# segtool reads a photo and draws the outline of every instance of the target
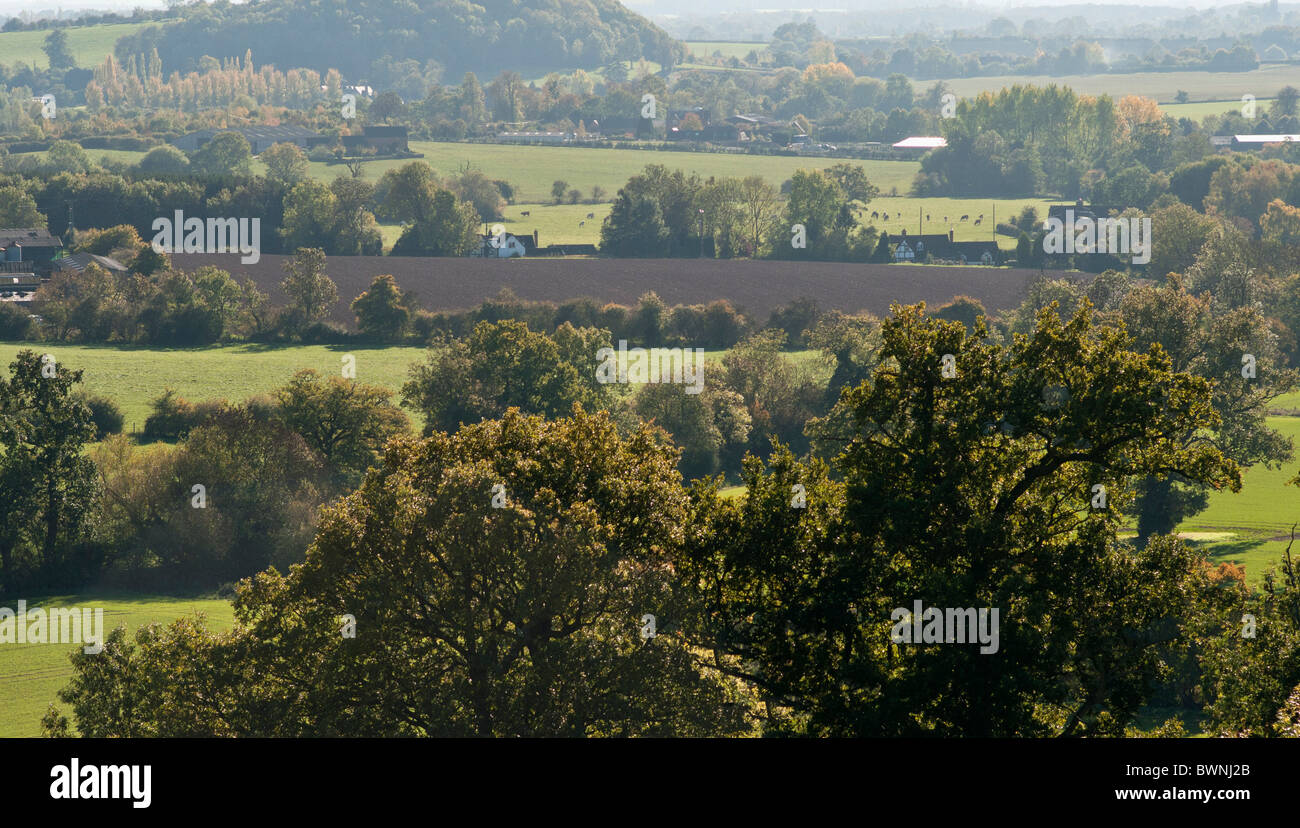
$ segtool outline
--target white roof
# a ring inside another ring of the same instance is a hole
[[[1258,135],[1233,135],[1234,139],[1240,143],[1271,143],[1294,142],[1300,142],[1300,134],[1262,134]]]
[[[891,145],[896,148],[924,148],[928,149],[932,148],[947,147],[946,138],[934,136],[912,136]]]

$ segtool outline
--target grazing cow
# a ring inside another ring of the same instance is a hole
[[[950,222],[949,221],[949,217],[945,215],[943,218],[943,222],[946,223]]]
[[[587,214],[587,218],[590,219],[594,219],[594,212],[592,212]]]
[[[530,216],[530,211],[522,211],[520,216]]]
[[[982,217],[975,219],[974,224],[975,226],[979,226],[982,222]]]
[[[984,214],[981,214],[977,217],[982,220],[984,218]]]
[[[887,213],[883,213],[882,216],[882,220],[884,221],[888,221],[889,219],[889,214]]]
[[[580,220],[579,226],[585,226],[585,220],[581,221]]]
[[[878,219],[879,217],[879,212],[874,210],[871,214],[871,218],[874,219]]]
[[[928,221],[930,220],[930,214],[925,214],[925,218],[927,222]]]
[[[962,215],[959,220],[960,222],[964,222],[970,219],[968,214],[965,215]]]

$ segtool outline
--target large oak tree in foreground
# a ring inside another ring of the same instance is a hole
[[[588,415],[575,406],[573,417],[548,422],[510,410],[501,418],[419,440],[402,438],[390,443],[382,468],[372,471],[359,490],[325,511],[306,561],[284,577],[271,570],[244,584],[235,602],[238,625],[231,634],[213,635],[191,620],[141,630],[134,645],[118,629],[100,656],[75,658],[76,676],[61,698],[72,705],[79,731],[90,736],[215,735],[728,735],[749,730],[737,683],[704,667],[671,627],[680,616],[673,567],[685,537],[687,497],[675,468],[675,453],[645,428],[624,441],[606,413]],[[46,727],[57,733],[66,721],[51,711]],[[355,618],[355,637],[347,637],[344,616]]]
[[[704,485],[698,488],[687,572],[697,586],[697,611],[690,615],[689,636],[717,653],[717,667],[757,686],[767,702],[769,730],[826,735],[1078,735],[1122,733],[1189,638],[1184,625],[1209,581],[1199,554],[1169,537],[1138,547],[1118,538],[1115,512],[1138,477],[1173,473],[1217,487],[1239,487],[1239,471],[1211,440],[1188,441],[1186,434],[1218,426],[1208,380],[1174,372],[1159,345],[1139,355],[1122,329],[1096,325],[1087,304],[1066,324],[1050,309],[1040,314],[1034,332],[1003,346],[959,323],[927,318],[919,307],[900,308],[883,324],[880,357],[868,381],[845,393],[841,405],[853,416],[839,437],[841,485],[819,464],[804,466],[778,451],[768,469],[753,459],[747,465],[748,498],[726,500]],[[926,607],[1000,609],[1000,648],[987,655],[971,644],[894,644],[890,636],[895,608],[911,610],[916,599]]]

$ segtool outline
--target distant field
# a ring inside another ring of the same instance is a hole
[[[906,229],[909,234],[946,232],[951,225],[958,241],[997,240],[1003,247],[1014,248],[1015,238],[994,235],[994,216],[1004,222],[1016,217],[1025,206],[1033,206],[1045,218],[1048,205],[1056,202],[1040,199],[968,199],[884,197],[873,200],[864,210],[856,211],[860,222],[894,234]],[[582,205],[536,205],[522,204],[506,207],[504,225],[508,232],[529,235],[537,229],[541,244],[595,244],[599,242],[600,225],[611,208],[610,204]],[[890,215],[889,222],[871,218],[871,212]],[[973,222],[981,213],[985,217],[977,228]],[[959,221],[961,215],[970,215],[968,222]],[[525,211],[531,212],[527,218],[520,214]],[[950,220],[946,225],[942,216],[948,216]]]
[[[425,154],[423,160],[444,176],[452,175],[466,161],[492,178],[509,180],[516,188],[516,201],[521,204],[541,204],[549,202],[552,183],[562,179],[588,199],[593,186],[600,185],[611,199],[632,175],[639,173],[647,164],[662,164],[670,168],[699,173],[703,177],[741,177],[758,173],[778,187],[798,169],[821,169],[837,163],[839,159],[620,149],[428,142],[411,142],[411,150]],[[901,194],[909,190],[920,163],[910,161],[854,161],[863,165],[869,179],[887,193],[895,186]],[[386,160],[366,163],[363,168],[366,180],[375,181],[386,171],[404,165],[408,160]],[[310,174],[319,180],[328,181],[347,173],[346,167],[313,161]]]
[[[86,154],[97,162],[107,160],[124,162],[130,164],[137,164],[143,158],[146,153],[138,151],[126,150],[98,149],[85,149]],[[44,155],[44,153],[38,153],[38,155]]]
[[[762,52],[768,44],[761,42],[705,41],[685,41],[685,45],[690,53],[697,57],[714,57],[716,52],[720,52],[724,58],[735,57],[742,60],[752,51]]]
[[[1162,103],[1159,108],[1167,114],[1176,118],[1188,118],[1196,122],[1206,117],[1220,115],[1230,112],[1240,112],[1243,104],[1239,98],[1225,101],[1209,101],[1197,103],[1179,104]],[[1266,115],[1268,108],[1272,103],[1273,99],[1258,98],[1256,102],[1258,116]]]
[[[58,702],[57,692],[66,686],[73,673],[68,655],[76,649],[76,645],[54,644],[2,644],[0,648],[0,738],[35,737],[40,735],[40,720],[51,702],[59,704],[64,714],[72,718],[66,705]],[[0,598],[0,605],[16,611],[19,597],[26,601],[29,612],[39,606],[67,608],[103,608],[105,635],[120,625],[125,625],[133,641],[136,629],[152,622],[166,624],[177,618],[204,612],[208,629],[225,632],[234,626],[233,608],[227,600],[212,598],[181,598],[169,596],[102,594],[83,594],[42,598],[21,596]]]
[[[1244,564],[1251,583],[1257,583],[1267,565],[1278,561],[1289,537],[1291,525],[1300,522],[1300,489],[1287,484],[1300,468],[1300,460],[1294,459],[1283,463],[1281,469],[1270,469],[1260,466],[1249,468],[1243,474],[1243,488],[1238,494],[1226,491],[1211,493],[1207,509],[1178,526],[1181,532],[1226,532],[1232,536],[1205,541],[1204,545],[1215,560],[1229,560]],[[1289,437],[1300,447],[1300,417],[1268,417],[1268,426]],[[1300,556],[1300,547],[1292,551]]]
[[[662,65],[655,61],[629,60],[622,60],[621,62],[629,77],[634,78],[646,74],[656,74],[661,71]],[[551,73],[570,74],[574,69],[567,67],[558,67],[551,70],[523,78],[525,83],[541,85]],[[593,70],[587,70],[589,75],[604,80],[607,67],[601,67]]]
[[[995,236],[995,222],[1006,223],[1017,217],[1026,206],[1034,206],[1042,218],[1046,217],[1049,205],[1060,202],[1041,199],[956,199],[936,197],[917,198],[883,197],[871,201],[865,209],[858,212],[860,222],[896,234],[905,229],[909,235],[943,233],[952,227],[956,241],[997,241],[1003,248],[1014,249],[1017,239],[1007,236]],[[871,219],[871,212],[889,215],[891,220]],[[973,223],[981,214],[983,219],[977,228]],[[959,219],[964,214],[970,218],[964,222]],[[948,222],[942,221],[946,215]]]
[[[425,154],[424,159],[376,160],[363,164],[363,178],[374,183],[387,171],[415,160],[424,160],[442,176],[452,176],[466,162],[493,178],[509,181],[516,189],[516,203],[523,209],[552,204],[551,188],[554,181],[563,180],[589,200],[593,186],[601,186],[610,201],[631,176],[640,173],[648,164],[659,164],[708,177],[742,177],[758,173],[777,187],[800,169],[822,169],[845,160],[819,157],[755,156],[739,154],[580,147],[558,147],[432,142],[411,142],[411,150]],[[921,165],[913,161],[848,161],[863,166],[870,181],[887,194],[894,188],[906,196]],[[327,183],[350,173],[344,165],[311,161],[308,172],[312,178]],[[121,150],[86,150],[88,156],[137,163],[146,153]],[[556,209],[556,221],[568,220],[567,210],[580,214],[580,219],[595,208],[579,204]],[[265,175],[265,166],[255,159],[254,172]],[[565,240],[576,244],[577,238]]]
[[[15,353],[26,348],[41,353],[51,353],[68,368],[84,370],[83,389],[113,398],[123,410],[128,430],[139,430],[149,413],[149,402],[170,386],[184,398],[194,401],[223,398],[236,403],[258,394],[268,394],[286,383],[298,369],[312,368],[327,376],[338,375],[343,353],[354,355],[358,381],[382,386],[397,392],[408,378],[411,364],[425,362],[426,348],[399,346],[369,349],[337,346],[284,346],[268,347],[238,344],[196,349],[160,349],[78,346],[55,343],[0,343],[0,374],[6,375]],[[829,374],[818,351],[796,351],[786,356],[796,364]],[[717,365],[726,351],[716,350],[704,353],[706,362]]]
[[[410,363],[423,360],[425,351],[417,347],[366,348],[335,346],[267,346],[240,344],[199,349],[154,349],[46,343],[0,343],[0,368],[5,374],[16,352],[25,348],[54,355],[59,362],[73,369],[84,369],[84,388],[89,392],[106,395],[116,400],[123,411],[128,431],[141,429],[150,411],[149,402],[170,386],[189,401],[224,398],[236,403],[252,395],[267,393],[287,383],[297,369],[312,368],[327,376],[340,374],[342,354],[354,354],[358,380],[398,391],[407,378]]]
[[[1287,84],[1295,85],[1300,75],[1300,68],[1293,65],[1273,64],[1248,72],[1233,73],[1195,72],[1156,72],[1144,73],[1050,76],[1001,76],[949,79],[945,81],[959,97],[973,97],[984,91],[996,92],[1018,84],[1042,86],[1053,84],[1071,87],[1076,93],[1094,95],[1108,94],[1117,99],[1132,94],[1153,98],[1161,103],[1173,102],[1179,90],[1188,91],[1191,101],[1240,101],[1242,95],[1250,94],[1259,99],[1269,98]],[[914,81],[917,88],[929,88],[935,81]]]
[[[125,23],[66,28],[69,45],[78,66],[84,68],[94,68],[113,52],[113,48],[118,38],[131,34],[148,24],[142,23]],[[40,69],[48,68],[48,61],[42,47],[51,30],[0,33],[0,64],[12,65],[19,62],[28,64]]]
[[[536,229],[541,246],[556,244],[598,244],[601,224],[613,205],[609,203],[594,204],[558,205],[521,204],[508,206],[504,211],[505,219],[502,223],[509,233],[530,236]],[[530,216],[523,216],[522,212],[529,212]],[[595,218],[587,218],[590,213]]]

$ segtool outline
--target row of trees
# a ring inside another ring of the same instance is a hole
[[[102,171],[76,143],[58,141],[40,162],[6,163],[0,155],[0,188],[10,195],[0,206],[0,219],[11,222],[5,226],[44,226],[53,223],[55,232],[65,232],[69,206],[81,226],[108,227],[124,222],[151,239],[153,220],[180,210],[188,217],[222,217],[259,218],[263,252],[293,251],[303,247],[318,247],[333,255],[381,255],[384,244],[375,213],[405,229],[392,251],[396,255],[464,256],[479,246],[479,223],[500,218],[510,183],[488,179],[480,170],[467,168],[443,181],[422,161],[388,171],[375,185],[354,175],[340,175],[327,185],[307,177],[307,156],[293,144],[276,144],[258,156],[267,168],[266,176],[251,175],[252,159],[247,140],[236,132],[220,133],[188,156],[171,146],[158,147],[146,154],[134,168],[117,175]]]
[[[8,304],[0,310],[0,337],[13,340],[44,338],[65,341],[134,343],[184,347],[210,344],[235,337],[261,339],[285,337],[315,340],[336,332],[321,327],[337,303],[337,287],[325,273],[325,255],[318,249],[306,248],[286,263],[281,289],[290,297],[284,306],[272,307],[266,294],[249,277],[238,283],[228,272],[207,265],[190,272],[160,267],[147,273],[115,274],[93,265],[82,271],[60,271],[38,289],[33,303],[40,316],[39,324],[25,308]],[[161,258],[146,246],[142,246],[141,259]],[[133,236],[133,228],[123,227],[122,236]],[[140,245],[138,237],[127,242],[134,247]]]
[[[864,206],[879,193],[860,166],[841,162],[825,170],[798,170],[788,182],[786,197],[761,176],[702,180],[698,175],[651,164],[620,189],[601,229],[601,252],[613,256],[648,257],[701,255],[707,241],[711,255],[728,258],[740,256],[832,260],[865,260],[876,248],[877,234],[874,228],[860,228],[854,207]],[[796,239],[796,223],[804,228]]]

